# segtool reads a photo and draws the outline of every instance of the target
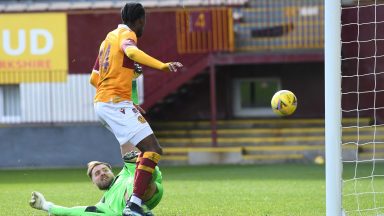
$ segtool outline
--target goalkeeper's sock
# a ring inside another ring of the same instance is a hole
[[[133,195],[137,197],[142,198],[149,184],[152,179],[152,175],[155,170],[155,168],[160,159],[161,155],[155,152],[144,152],[143,157],[141,158],[138,166],[135,173],[137,175],[134,182],[133,193]]]

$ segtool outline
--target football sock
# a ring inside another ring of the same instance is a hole
[[[134,177],[134,183],[136,180],[138,171],[137,173],[137,170],[139,165],[141,160],[142,160],[142,158],[144,154],[145,153],[141,152],[138,157],[136,161],[136,167]]]
[[[132,195],[129,201],[138,205],[139,206],[143,205],[142,204],[142,200],[138,197],[134,195]]]
[[[141,198],[144,194],[152,178],[152,175],[155,170],[155,168],[160,159],[161,155],[155,152],[144,152],[144,153],[139,162],[139,164],[135,172],[136,176],[134,183],[133,192],[133,196],[131,197],[137,196],[135,197]]]

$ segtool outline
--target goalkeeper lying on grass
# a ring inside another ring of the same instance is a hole
[[[137,157],[137,153],[132,151],[128,153],[124,156],[125,165],[118,175],[116,176],[112,173],[111,166],[107,163],[96,161],[92,161],[88,163],[88,167],[87,174],[95,185],[101,190],[105,191],[100,201],[94,206],[79,206],[70,208],[59,206],[45,200],[44,196],[38,192],[32,192],[32,196],[30,202],[31,207],[39,210],[43,210],[57,216],[121,216],[126,203],[132,193],[133,189],[134,175],[136,166],[135,162]],[[149,216],[153,215],[150,210],[154,208],[161,200],[163,192],[161,171],[156,167],[152,180],[144,196],[144,203],[145,215]]]

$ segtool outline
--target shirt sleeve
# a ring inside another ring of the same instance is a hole
[[[135,33],[130,31],[125,31],[122,35],[120,42],[120,47],[127,57],[136,62],[150,67],[153,68],[160,70],[168,71],[168,65],[150,56],[144,52],[137,48],[137,39]]]
[[[99,203],[94,206],[77,206],[69,208],[56,205],[54,205],[50,208],[49,213],[54,215],[57,216],[99,216],[114,215],[118,215],[116,212],[109,208],[109,206],[103,203]]]
[[[97,57],[94,64],[92,71],[93,72],[99,73],[99,56],[97,56]]]
[[[94,64],[90,78],[90,83],[95,87],[97,87],[97,84],[99,80],[99,58],[98,55]]]
[[[120,41],[120,47],[122,51],[123,53],[127,47],[137,47],[137,38],[134,32],[130,31],[127,31],[123,33]]]
[[[49,213],[58,216],[85,216],[87,215],[85,211],[87,207],[85,206],[78,206],[70,208],[60,206],[56,205],[54,205],[49,209]],[[94,214],[87,214],[90,215],[96,215]]]

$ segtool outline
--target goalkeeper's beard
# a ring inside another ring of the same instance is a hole
[[[100,190],[107,190],[110,186],[112,183],[114,179],[114,178],[108,176],[104,178],[102,178],[98,183],[97,181],[96,185]]]

